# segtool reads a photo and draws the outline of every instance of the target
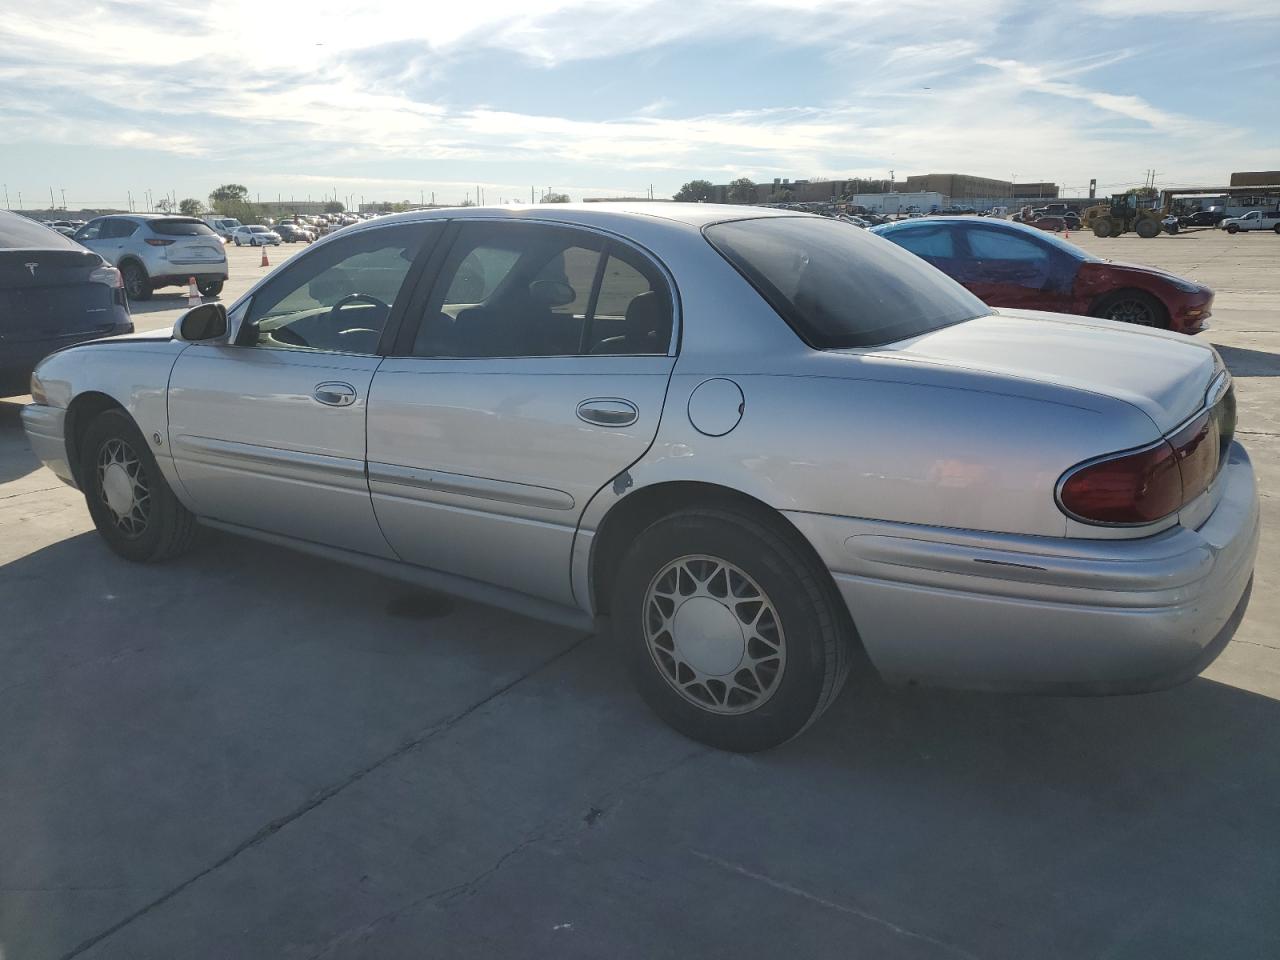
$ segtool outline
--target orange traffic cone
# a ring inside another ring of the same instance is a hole
[[[187,303],[188,307],[192,307],[200,305],[203,301],[198,289],[197,282],[194,276],[189,277],[187,297]]]
[[[262,248],[261,267],[269,267],[270,265],[267,253],[265,243]]]

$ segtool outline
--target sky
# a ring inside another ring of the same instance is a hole
[[[689,179],[867,177],[949,172],[1061,184],[1065,195],[1084,195],[1092,177],[1103,194],[1141,184],[1152,168],[1160,185],[1225,183],[1232,170],[1280,169],[1280,0],[464,0],[460,2],[389,0],[4,0],[0,14],[0,177],[10,206],[60,205],[116,208],[147,193],[204,198],[220,183],[239,182],[260,199],[459,200],[528,201],[531,187],[587,196],[670,195]]]

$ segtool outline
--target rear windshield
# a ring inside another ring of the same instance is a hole
[[[875,346],[908,338],[992,312],[982,301],[926,262],[899,247],[850,224],[819,217],[771,217],[714,224],[703,230],[709,242],[746,278],[807,343],[817,348],[834,349]]]
[[[158,234],[168,236],[211,236],[215,233],[205,222],[195,219],[164,219],[148,221],[148,225],[152,231]]]
[[[50,227],[20,215],[6,212],[0,212],[0,249],[81,249],[79,245]]]

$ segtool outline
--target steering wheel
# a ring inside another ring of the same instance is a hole
[[[330,309],[327,320],[336,322],[341,309],[348,304],[356,302],[365,302],[381,308],[384,312],[383,317],[384,321],[390,312],[390,307],[379,299],[369,294],[361,293],[352,293],[338,300]],[[352,328],[361,330],[369,328]],[[341,331],[344,333],[349,331]]]

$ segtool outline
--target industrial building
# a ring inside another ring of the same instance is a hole
[[[755,203],[812,202],[829,202],[843,200],[863,207],[868,210],[893,212],[911,209],[927,212],[952,206],[970,206],[982,211],[998,205],[1014,207],[1024,204],[1036,204],[1059,197],[1058,184],[1046,182],[1020,183],[963,174],[947,173],[908,176],[905,181],[883,181],[884,191],[860,193],[855,197],[846,193],[849,179],[793,180],[782,178],[755,186]],[[713,187],[712,201],[721,203],[728,202],[730,184],[720,184]],[[887,200],[892,196],[900,200]]]

